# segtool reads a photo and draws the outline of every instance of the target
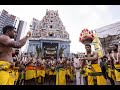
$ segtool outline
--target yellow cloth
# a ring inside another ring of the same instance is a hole
[[[111,71],[110,66],[111,65],[108,65],[108,71],[107,69],[108,75],[108,76],[114,80],[115,80],[115,79],[114,71]]]
[[[83,71],[85,71],[85,73],[81,75],[84,77],[88,76],[87,68],[85,67],[84,66]]]
[[[37,69],[37,77],[40,77],[41,73],[41,70]]]
[[[70,69],[67,69],[66,72],[67,75],[71,76],[70,71]]]
[[[66,85],[66,79],[65,74],[66,76],[66,70],[64,69],[60,69],[59,72],[56,73],[56,85]]]
[[[38,83],[41,83],[41,77],[38,77]]]
[[[46,73],[48,76],[49,72],[49,69],[46,69],[45,71],[45,75]]]
[[[101,51],[103,51],[101,45],[99,38],[97,33],[94,34],[95,40],[94,38],[93,43],[95,43],[94,47],[95,49],[96,51],[97,49],[98,54],[98,58],[101,58],[103,56],[103,52]]]
[[[74,78],[74,73],[71,73],[70,76],[70,80],[72,80],[73,82]]]
[[[14,70],[11,70],[10,76],[10,80],[9,78],[10,82],[13,82],[11,83],[15,82],[15,74]],[[14,85],[13,83],[12,85]]]
[[[28,80],[36,77],[36,71],[34,70],[26,70],[25,76],[26,74],[26,80]]]
[[[71,67],[70,72],[70,80],[73,80],[74,78],[74,72],[72,71],[73,67]]]
[[[13,71],[15,72],[15,81],[17,81],[18,80],[19,74],[18,70]]]
[[[28,80],[34,78],[36,78],[37,74],[36,76],[37,71],[36,73],[36,67],[34,66],[27,66],[26,68],[25,79]]]
[[[41,74],[39,74],[43,77],[45,77],[45,70],[40,70]]]
[[[120,72],[119,72],[116,70],[114,68],[115,77],[116,77],[115,81],[120,81]],[[119,68],[120,68],[120,64],[116,65],[115,66],[116,69]]]
[[[97,80],[97,85],[106,85],[106,81],[103,75],[99,76],[96,76]],[[95,72],[102,72],[100,67],[99,64],[92,64],[93,69],[94,67]],[[93,76],[89,76],[88,74],[88,85],[94,85]],[[94,72],[93,71],[92,69],[88,69],[87,67],[87,74],[90,73]]]
[[[21,79],[24,79],[24,72],[21,72]]]
[[[70,76],[70,80],[72,80],[73,82],[74,78],[74,74],[71,74]]]
[[[14,74],[15,76],[14,71],[15,70],[11,70],[10,67],[10,63],[5,61],[0,61],[0,66],[6,67],[6,71],[4,70],[0,70],[0,85],[14,85],[15,78]]]
[[[52,72],[54,71],[49,70],[49,75],[56,75],[56,71]]]

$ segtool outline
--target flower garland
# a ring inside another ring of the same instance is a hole
[[[89,44],[92,43],[92,42],[95,38],[92,32],[87,29],[83,29],[81,33],[80,32],[80,36],[79,41],[85,45],[85,44]],[[86,60],[87,66],[87,68],[91,68],[91,61]],[[93,54],[93,52],[90,53]],[[86,55],[87,55],[87,54],[86,53]]]
[[[87,69],[88,67],[90,70],[91,66],[92,61],[86,60],[87,65]],[[90,53],[93,54],[93,51]],[[84,54],[87,55],[87,53]]]
[[[91,32],[87,29],[83,29],[81,33],[80,32],[80,36],[79,41],[83,43],[83,44],[87,44],[84,42],[87,41],[87,43],[91,43],[94,39],[94,36],[92,32]]]

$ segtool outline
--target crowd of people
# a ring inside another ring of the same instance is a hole
[[[120,83],[120,55],[118,49],[118,45],[116,44],[110,45],[112,46],[107,47],[107,51],[105,55],[104,54],[102,58],[99,58],[98,53],[99,52],[93,51],[92,52],[91,45],[86,43],[85,47],[86,51],[84,56],[78,57],[77,53],[76,55],[75,53],[75,58],[70,59],[69,57],[61,57],[58,59],[53,58],[55,57],[48,58],[50,59],[38,57],[30,53],[28,53],[20,54],[18,49],[20,48],[25,45],[25,44],[29,37],[31,37],[31,32],[28,32],[26,36],[22,39],[18,41],[11,40],[13,39],[16,34],[15,28],[12,26],[5,26],[3,29],[3,35],[0,36],[0,85],[41,85],[47,82],[51,85],[54,83],[54,85],[70,85],[70,83],[74,81],[74,77],[75,79],[76,85],[107,85],[107,81],[109,80],[112,86],[113,85],[119,85]],[[17,49],[13,49],[16,48],[18,48]]]
[[[15,65],[20,68],[17,70],[17,74],[14,75],[16,76],[15,83],[17,85],[22,85],[20,84],[27,85],[37,85],[41,84],[42,85],[47,82],[50,85],[63,85],[70,84],[70,82],[73,82],[75,75],[73,63],[73,61],[69,59],[60,57],[61,58],[57,60],[53,58],[49,59],[45,59],[43,58],[37,59],[33,56],[28,54],[27,53],[25,57],[22,57],[21,61],[19,60],[15,60],[15,58],[14,56]],[[18,59],[17,57],[16,55],[16,59]]]

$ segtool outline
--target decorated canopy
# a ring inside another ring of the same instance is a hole
[[[94,36],[92,32],[87,29],[83,29],[81,33],[80,34],[79,41],[84,44],[88,44],[92,43],[93,39],[94,41]]]

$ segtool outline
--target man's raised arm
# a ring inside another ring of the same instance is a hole
[[[11,40],[8,36],[4,36],[0,38],[0,43],[1,43],[6,46],[16,48],[20,48],[24,46],[27,40],[31,35],[30,32],[27,33],[29,36],[26,35],[25,37],[18,41]]]

